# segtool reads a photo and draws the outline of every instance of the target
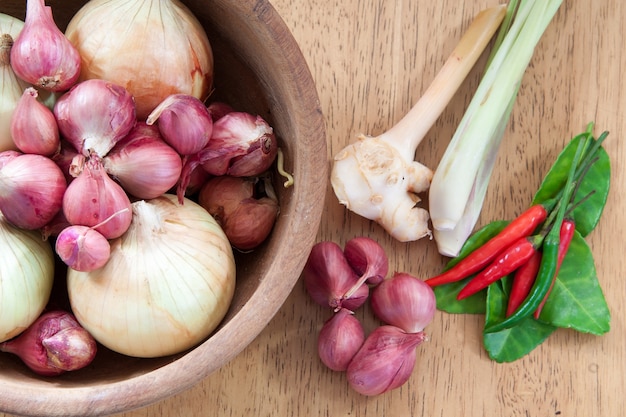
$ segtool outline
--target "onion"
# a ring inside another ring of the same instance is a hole
[[[191,95],[203,101],[209,96],[213,80],[213,57],[210,43],[200,23],[184,5],[176,0],[148,0],[144,1],[124,0],[93,0],[88,2],[77,12],[68,25],[65,34],[79,51],[82,58],[81,80],[97,78],[114,82],[127,88],[135,98],[137,105],[137,117],[143,121],[153,109],[169,95],[178,93]]]
[[[68,271],[68,293],[73,312],[80,323],[98,341],[111,350],[134,357],[155,357],[178,353],[194,346],[209,336],[226,314],[233,296],[235,281],[235,263],[231,247],[224,233],[206,210],[190,200],[179,206],[175,196],[167,194],[155,199],[133,203],[133,220],[129,229],[122,237],[111,241],[111,254],[108,263],[102,268],[90,272]]]
[[[0,343],[16,336],[32,324],[39,316],[46,306],[51,293],[54,276],[54,261],[53,252],[49,242],[43,240],[38,232],[19,229],[9,223],[0,212],[0,318]]]
[[[5,150],[16,149],[10,133],[10,124],[12,115],[18,102],[22,96],[23,92],[29,85],[25,82],[17,77],[10,64],[10,53],[15,39],[22,29],[24,24],[21,20],[5,14],[0,13],[0,152]]]

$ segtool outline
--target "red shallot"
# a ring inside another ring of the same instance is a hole
[[[129,228],[132,218],[131,203],[125,191],[109,177],[104,168],[101,159],[96,155],[92,155],[86,162],[80,175],[70,183],[63,197],[63,213],[70,224],[92,227],[108,239],[118,238]]]
[[[48,156],[52,155],[59,150],[60,144],[60,137],[55,117],[52,111],[38,100],[38,91],[32,87],[28,87],[24,92],[16,107],[11,119],[10,130],[13,140],[18,149],[25,153],[36,154]]]
[[[342,250],[336,243],[328,241],[322,241],[313,246],[303,271],[304,283],[309,294],[315,302],[323,306],[335,309],[344,308],[354,311],[366,301],[369,294],[369,286],[360,284],[353,292],[353,288],[358,282],[358,277],[347,262]],[[344,297],[348,290],[353,293],[349,297]]]
[[[346,242],[344,249],[344,254],[349,264],[362,279],[369,284],[376,285],[383,281],[387,275],[388,271],[388,259],[384,250],[379,243],[372,239],[367,237],[355,237]]]
[[[81,60],[77,50],[55,24],[50,6],[45,6],[45,0],[26,0],[26,14],[23,29],[15,40],[11,52],[11,65],[16,74],[25,81],[45,90],[56,91],[66,91],[77,82],[81,68]]]
[[[213,216],[223,229],[231,244],[236,248],[243,251],[252,250],[261,244],[269,236],[279,213],[279,204],[272,192],[268,194],[256,192],[257,185],[254,180],[227,176],[219,176],[208,180],[199,193],[198,202],[203,207]],[[266,181],[259,180],[266,190],[269,186]]]
[[[146,120],[147,125],[157,124],[164,140],[178,152],[182,155],[189,155],[197,153],[206,146],[212,134],[213,128],[213,121],[204,103],[194,96],[183,94],[175,94],[169,96],[158,105],[149,115]]]
[[[181,174],[182,164],[180,155],[170,146],[164,142],[157,127],[148,125],[143,122],[138,122],[128,135],[118,142],[103,159],[104,167],[109,175],[120,183],[125,191],[139,199],[151,199],[160,196],[175,186]]]
[[[344,308],[342,308],[326,321],[319,334],[318,339],[318,353],[321,360],[327,367],[335,371],[345,371],[353,357],[354,357],[362,345],[365,339],[365,335],[362,325],[352,312]]]
[[[7,221],[20,228],[31,230],[39,229],[48,223],[58,213],[62,206],[63,197],[67,187],[66,181],[59,167],[51,160],[44,156],[32,154],[17,154],[12,151],[0,152],[0,160],[4,160],[0,168],[0,210],[4,215]],[[3,153],[8,156],[2,157]]]
[[[72,225],[62,230],[58,235],[55,245],[55,249],[61,260],[71,268],[80,271],[92,271],[104,266],[110,257],[110,245],[108,241],[102,234],[91,227],[76,225]]]
[[[409,380],[416,362],[416,347],[426,339],[425,333],[407,333],[394,326],[386,325],[375,329],[367,338],[348,366],[346,372],[350,386],[359,393],[369,396],[375,396],[399,387]]]
[[[397,327],[408,333],[419,333],[432,321],[436,308],[436,301],[434,293],[431,287],[423,281],[406,273],[396,273],[390,278],[383,281],[372,292],[370,302],[375,315],[386,323]]]
[[[40,375],[47,376],[55,376],[68,371],[73,371],[83,368],[92,362],[97,352],[97,345],[94,339],[76,320],[72,314],[61,310],[55,310],[44,313],[30,326],[25,331],[15,338],[0,344],[0,351],[16,354],[31,370]]]
[[[136,123],[136,117],[134,99],[126,89],[113,83],[96,79],[92,79],[77,84],[69,91],[61,96],[54,105],[54,112],[61,135],[73,145],[77,151],[87,156],[95,152],[99,157],[104,157],[116,143],[127,135]]]

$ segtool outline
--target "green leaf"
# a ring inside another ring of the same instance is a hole
[[[485,314],[486,289],[463,300],[457,300],[456,297],[460,290],[472,277],[454,283],[438,286],[434,288],[437,304],[439,310],[454,314]],[[458,256],[452,259],[446,266],[446,271],[497,234],[510,222],[506,221],[495,221],[483,227],[473,234],[464,244]]]
[[[580,234],[576,233],[571,243],[552,290],[539,318],[544,322],[558,327],[571,328],[578,331],[598,335],[604,334],[610,330],[610,313],[603,293],[598,280],[592,253],[584,239]]]
[[[573,211],[572,216],[576,224],[576,229],[584,236],[588,235],[596,226],[600,218],[607,200],[610,184],[610,175],[611,171],[610,160],[604,148],[599,148],[596,153],[597,159],[591,166],[581,182],[573,199],[574,202],[579,201],[593,191],[594,192]],[[583,135],[579,135],[570,141],[568,145],[562,150],[557,159],[545,177],[531,204],[542,203],[556,196],[565,183],[578,143],[582,140]]]
[[[537,321],[531,317],[527,317],[519,322],[515,327],[492,333],[483,333],[483,340],[484,346],[491,359],[497,362],[512,362],[526,355],[548,338],[558,327]],[[506,277],[501,280],[501,285],[492,284],[488,287],[486,321],[486,326],[502,321],[505,317],[511,282],[510,277]]]

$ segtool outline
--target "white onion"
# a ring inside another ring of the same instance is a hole
[[[111,257],[103,268],[89,272],[80,272],[70,269],[68,273],[68,291],[72,309],[78,320],[101,344],[116,352],[135,357],[155,357],[178,353],[194,346],[209,336],[225,316],[233,296],[235,281],[235,263],[231,247],[223,231],[206,210],[190,200],[179,206],[175,196],[165,195],[155,199],[133,203],[133,221],[127,232],[121,237],[111,241]]]
[[[52,288],[54,276],[54,261],[52,249],[49,242],[43,240],[38,232],[24,230],[15,227],[5,220],[4,216],[0,212],[0,342],[11,339],[23,331],[37,319],[47,304]]]

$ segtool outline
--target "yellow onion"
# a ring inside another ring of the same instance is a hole
[[[53,253],[50,243],[42,239],[40,233],[17,228],[9,223],[0,211],[0,342],[8,340],[18,335],[31,325],[39,316],[46,306],[51,293],[54,276],[54,262]]]
[[[135,357],[156,357],[178,353],[194,346],[207,338],[222,320],[228,309],[234,293],[235,277],[235,263],[231,247],[223,231],[206,210],[188,199],[180,206],[175,196],[167,194],[151,200],[143,200],[133,203],[133,220],[127,232],[119,238],[112,240],[110,258],[104,267],[90,272],[79,272],[70,268],[68,274],[68,291],[72,310],[80,324],[99,342],[113,351]]]
[[[82,58],[81,80],[96,78],[108,80],[125,87],[136,99],[138,119],[144,120],[153,109],[169,95],[181,93],[191,95],[203,101],[208,97],[213,81],[213,53],[207,36],[199,22],[185,6],[177,0],[91,0],[82,7],[71,20],[65,32],[66,36],[79,51]]]

